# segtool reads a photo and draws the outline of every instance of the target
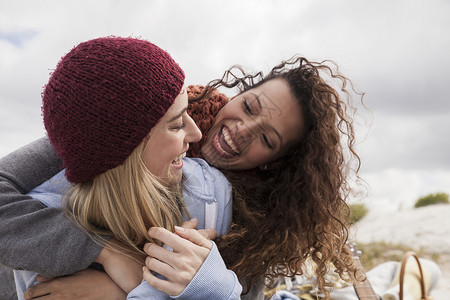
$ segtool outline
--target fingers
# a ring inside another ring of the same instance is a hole
[[[148,269],[153,271],[167,278],[174,272],[174,269],[168,264],[155,258],[151,257],[147,257],[146,260],[146,266]]]
[[[45,300],[46,299],[57,299],[74,300],[83,299],[87,300],[102,299],[118,300],[127,298],[125,292],[117,285],[113,281],[106,273],[91,269],[87,269],[70,275],[55,278],[46,282],[35,285],[29,288],[24,294],[24,298],[28,300],[33,299]],[[142,266],[139,266],[139,284],[142,280]],[[121,272],[121,276],[128,277],[128,275],[124,275]]]
[[[191,228],[187,229],[181,227],[175,226],[175,234],[161,227],[153,227],[148,230],[148,234],[150,238],[163,242],[166,245],[163,247],[153,243],[146,243],[143,250],[150,256],[146,258],[146,265],[143,269],[143,277],[150,285],[167,294],[174,296],[182,292],[195,275],[209,254],[212,247],[212,242],[196,230]],[[209,235],[216,236],[215,229],[204,231]],[[163,276],[168,280],[163,280],[155,276],[151,271]],[[164,248],[167,246],[171,247],[173,252]],[[192,227],[192,224],[186,227]]]
[[[217,231],[215,229],[211,228],[209,229],[203,229],[197,230],[200,234],[206,238],[206,239],[211,240],[215,239],[217,236]]]
[[[45,283],[40,283],[42,284],[38,284],[31,287],[24,293],[24,298],[27,300],[45,296],[50,294],[50,290],[47,289],[47,286],[49,286]]]
[[[152,227],[148,230],[148,234],[150,238],[158,240],[162,242],[172,248],[175,252],[179,252],[185,246],[184,239],[179,237],[179,236],[161,227]],[[193,229],[188,229],[191,230],[195,230]]]
[[[149,256],[157,259],[164,262],[170,262],[173,252],[158,245],[153,243],[146,243],[144,246],[144,250]],[[147,264],[147,260],[146,258],[146,262]]]
[[[198,219],[194,218],[193,218],[188,221],[182,222],[184,223],[180,226],[186,229],[195,229],[198,225]]]
[[[54,278],[48,278],[41,275],[38,275],[36,278],[36,280],[42,283],[48,281],[52,280]]]
[[[153,287],[169,295],[174,296],[175,296],[181,293],[183,289],[179,290],[176,285],[172,282],[158,278],[154,275],[150,271],[147,267],[143,267],[143,277],[146,282]]]
[[[175,232],[181,237],[188,240],[197,245],[203,247],[208,248],[206,249],[211,250],[212,246],[212,244],[210,240],[206,238],[200,233],[197,230],[193,229],[185,229],[181,227],[177,226],[175,226]],[[214,231],[215,233],[215,229],[210,229]],[[214,234],[217,235],[217,233]]]
[[[186,240],[190,241],[195,244],[206,248],[210,250],[212,248],[212,244],[210,240],[206,238],[195,229],[185,229],[179,226],[175,226],[175,234],[161,227],[153,227],[148,230],[148,234],[150,238],[156,239],[162,242],[172,248],[175,252],[179,252],[189,246],[189,243],[186,243]],[[205,231],[208,232],[208,235],[216,235],[215,230],[213,229],[209,229]],[[154,245],[149,243],[148,245]],[[144,251],[146,249],[144,246]]]

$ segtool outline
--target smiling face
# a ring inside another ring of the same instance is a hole
[[[185,155],[190,143],[199,141],[201,137],[201,132],[187,113],[188,100],[186,89],[183,87],[181,92],[166,113],[152,129],[149,135],[149,138],[142,154],[142,158],[147,169],[160,180],[163,184],[168,185],[174,184],[180,182],[182,177],[182,169],[183,163],[182,159]]]
[[[208,137],[202,146],[202,153],[205,160],[210,164],[221,168],[233,170],[245,170],[260,166],[279,157],[292,145],[300,140],[305,127],[300,106],[291,93],[288,83],[283,79],[272,79],[257,87],[240,94],[228,102],[218,113],[213,126],[208,133]]]

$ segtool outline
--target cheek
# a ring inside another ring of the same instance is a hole
[[[231,119],[238,118],[242,112],[242,110],[240,107],[240,105],[236,99],[235,100],[228,102],[223,108],[219,110],[218,114],[216,116],[215,123],[219,122],[224,119]]]
[[[161,175],[162,168],[160,159],[157,159],[154,154],[153,149],[151,149],[147,148],[144,152],[142,157],[143,159],[144,164],[150,173],[151,173],[156,176]]]
[[[142,158],[145,165],[149,172],[150,172],[154,175],[159,176],[164,176],[164,170],[167,169],[170,164],[173,157],[171,159],[170,155],[171,153],[166,149],[171,149],[169,144],[165,143],[163,139],[159,139],[156,143],[157,138],[156,137],[149,141],[142,154]]]
[[[272,154],[269,150],[265,149],[258,145],[259,146],[254,146],[250,148],[248,152],[246,153],[245,158],[246,164],[247,164],[252,167],[257,167],[267,162],[271,159]]]

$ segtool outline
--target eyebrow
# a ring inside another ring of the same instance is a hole
[[[173,117],[169,120],[167,122],[169,123],[174,121],[180,117],[187,111],[187,107],[185,107],[181,112]]]
[[[253,93],[253,94],[255,97],[257,101],[260,111],[261,111],[262,107],[261,100],[259,96],[259,95]]]

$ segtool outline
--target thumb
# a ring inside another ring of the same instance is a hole
[[[198,223],[198,219],[194,218],[192,218],[188,221],[186,221],[182,223],[181,227],[185,228],[186,229],[195,229],[197,227]]]
[[[217,236],[217,231],[215,229],[211,228],[209,229],[202,229],[198,230],[199,233],[207,239],[212,240],[216,238]]]
[[[212,246],[212,242],[208,239],[206,238],[196,230],[194,229],[185,229],[181,227],[177,226],[175,226],[175,232],[181,237],[192,242],[193,243],[197,245],[208,249],[211,250]]]
[[[52,278],[48,278],[41,275],[38,275],[36,278],[37,281],[41,283],[51,280],[52,280]]]

